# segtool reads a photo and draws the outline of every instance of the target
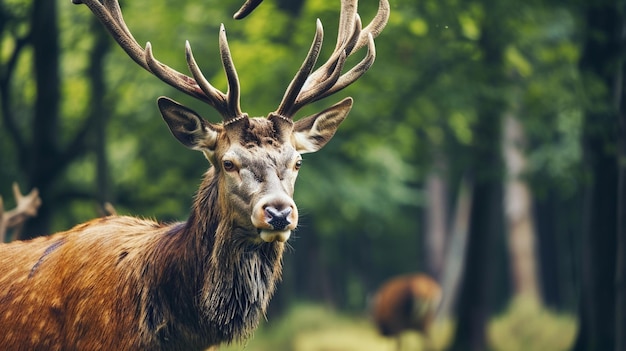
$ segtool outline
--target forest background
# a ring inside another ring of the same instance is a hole
[[[365,314],[372,294],[385,279],[401,274],[423,270],[441,282],[446,293],[442,313],[455,321],[456,329],[447,347],[458,350],[482,350],[492,347],[486,333],[488,322],[519,297],[528,298],[543,308],[573,316],[577,328],[571,346],[575,350],[626,350],[626,112],[624,106],[624,55],[626,31],[625,1],[392,0],[390,22],[376,41],[377,61],[366,75],[349,88],[302,111],[300,117],[327,106],[345,96],[355,97],[355,107],[332,141],[322,152],[307,156],[294,195],[303,217],[284,262],[285,276],[271,305],[270,317],[283,315],[299,301],[316,301],[343,313]],[[118,212],[169,221],[184,220],[207,163],[199,153],[187,152],[169,134],[156,109],[155,99],[164,94],[187,104],[212,121],[220,120],[211,109],[189,99],[137,67],[110,39],[85,6],[73,6],[69,0],[1,0],[0,7],[0,190],[7,208],[13,206],[10,187],[17,180],[24,191],[37,186],[44,204],[22,232],[23,238],[49,234],[101,215],[102,204],[111,202]],[[217,51],[218,25],[224,22],[242,86],[242,108],[253,116],[273,111],[307,51],[314,32],[315,17],[321,19],[327,33],[322,59],[331,54],[338,20],[339,2],[323,0],[268,0],[243,22],[231,18],[241,4],[235,1],[139,0],[121,2],[126,21],[140,44],[151,41],[156,58],[185,73],[184,42],[189,39],[204,74],[220,89],[226,86]],[[362,0],[359,6],[364,23],[373,16],[378,2]]]

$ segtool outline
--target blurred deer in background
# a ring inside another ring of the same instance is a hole
[[[228,82],[228,91],[224,93],[213,87],[199,70],[188,43],[186,47],[187,62],[192,76],[182,74],[156,60],[149,43],[142,49],[127,29],[117,0],[73,0],[89,7],[133,60],[166,83],[210,105],[222,115],[222,123],[210,123],[191,110],[168,98],[158,98],[158,106],[165,121],[176,139],[189,148],[201,151],[211,164],[198,190],[187,222],[167,224],[131,217],[113,216],[92,220],[67,231],[29,241],[0,245],[0,345],[7,350],[202,350],[217,344],[249,337],[264,313],[281,274],[284,245],[298,224],[298,210],[292,198],[302,154],[319,150],[329,141],[352,107],[352,98],[347,98],[319,113],[294,121],[295,113],[305,105],[331,95],[357,80],[373,63],[375,55],[374,39],[384,27],[390,14],[388,0],[380,0],[378,13],[364,29],[357,13],[357,1],[342,0],[337,44],[328,61],[313,71],[322,43],[323,32],[319,19],[313,43],[303,64],[288,88],[277,110],[266,117],[249,118],[239,107],[239,84],[223,26],[219,33],[220,54]],[[343,73],[346,58],[364,46],[368,49],[365,57],[352,68]]]
[[[429,340],[428,332],[435,316],[442,297],[442,292],[438,283],[424,273],[394,277],[383,284],[375,295],[373,303],[373,315],[374,321],[380,333],[385,336],[396,336],[399,350],[401,348],[400,335],[403,331],[414,330],[423,334],[426,345]]]
[[[21,228],[25,221],[32,217],[36,216],[41,203],[38,190],[36,188],[26,195],[21,194],[17,183],[13,183],[12,187],[16,205],[14,209],[6,211],[5,212],[3,198],[0,195],[0,244],[5,242],[7,239],[7,233],[9,229],[13,230],[12,236],[9,240],[13,239],[15,240],[19,239]]]

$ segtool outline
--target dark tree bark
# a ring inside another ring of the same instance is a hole
[[[498,249],[496,236],[501,228],[501,221],[496,214],[501,210],[501,195],[500,187],[490,182],[476,182],[473,199],[470,229],[465,266],[459,298],[457,305],[457,325],[452,350],[486,350],[486,326],[489,314],[494,307],[491,303],[495,298],[494,294],[495,288],[494,283],[496,273],[493,269],[498,266],[497,257],[494,253]]]
[[[111,201],[111,193],[109,183],[108,165],[106,149],[106,129],[108,118],[112,112],[105,100],[106,88],[106,84],[104,68],[104,62],[106,54],[109,50],[111,42],[107,33],[102,27],[101,23],[94,17],[92,20],[92,26],[95,37],[95,42],[90,57],[90,65],[88,71],[91,81],[91,118],[94,122],[94,150],[96,154],[96,167],[97,199],[99,204],[104,208],[105,204]]]
[[[624,57],[624,48],[626,48],[626,14],[623,12],[618,12],[622,15],[619,19],[620,37],[619,37],[621,52],[618,70],[616,77],[617,83],[615,86],[616,92],[615,96],[619,119],[618,146],[618,194],[617,221],[616,282],[616,317],[615,330],[616,336],[615,351],[626,350],[626,76],[626,60]],[[622,11],[626,11],[624,2],[622,0],[621,5]]]
[[[55,174],[59,171],[57,162],[59,157],[58,138],[59,134],[58,128],[60,99],[59,57],[60,53],[58,41],[57,2],[48,0],[34,0],[31,21],[32,29],[31,35],[34,52],[34,71],[36,83],[36,102],[32,124],[33,131],[32,143],[28,157],[27,173],[29,178],[29,186],[38,188],[44,201],[36,218],[28,223],[24,232],[27,238],[47,233],[52,212],[53,204],[45,200],[51,198],[52,181]]]
[[[456,331],[451,349],[457,351],[478,351],[487,349],[486,328],[488,318],[499,298],[495,282],[503,266],[502,261],[504,246],[502,241],[503,225],[503,196],[502,189],[503,163],[501,155],[501,119],[506,109],[506,100],[502,93],[507,81],[504,74],[503,53],[507,40],[504,22],[500,15],[506,12],[497,0],[488,5],[498,8],[486,13],[479,42],[483,55],[482,67],[486,67],[477,78],[477,83],[482,90],[477,99],[478,113],[474,134],[480,137],[468,151],[472,162],[472,171],[474,188],[471,208],[470,225],[467,250],[457,309],[457,322]]]
[[[624,3],[621,1],[588,3],[584,10],[587,22],[585,45],[580,63],[580,68],[584,78],[602,82],[606,88],[605,92],[590,91],[587,95],[589,103],[583,128],[584,156],[585,165],[589,175],[589,182],[585,190],[585,221],[582,242],[583,253],[581,267],[581,301],[579,311],[580,327],[574,350],[619,350],[615,348],[616,326],[616,288],[615,283],[616,271],[618,183],[617,141],[618,121],[616,98],[621,95],[622,83],[618,74],[624,58],[619,56],[623,49],[622,31]]]
[[[578,289],[576,273],[573,268],[579,262],[580,250],[580,244],[577,239],[581,237],[582,229],[582,219],[580,214],[582,198],[580,194],[566,196],[555,189],[557,185],[549,184],[546,193],[538,197],[535,206],[535,214],[537,221],[537,235],[540,260],[540,275],[543,301],[546,306],[559,310],[574,310],[578,303]]]
[[[624,98],[624,62],[620,70],[621,86],[621,91],[619,101],[620,120],[619,145],[619,159],[618,212],[618,223],[616,279],[616,342],[615,351],[626,350],[626,108]]]

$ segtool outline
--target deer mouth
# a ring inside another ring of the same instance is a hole
[[[289,239],[292,230],[296,228],[298,220],[298,214],[296,206],[290,198],[280,198],[276,199],[271,197],[261,199],[253,209],[251,219],[251,223],[257,230],[260,239],[267,243],[278,242],[285,242]]]
[[[262,240],[269,243],[276,242],[286,242],[289,238],[291,234],[291,230],[276,230],[258,229],[259,235]]]

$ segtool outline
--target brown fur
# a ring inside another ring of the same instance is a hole
[[[387,336],[395,336],[406,330],[414,330],[426,333],[434,318],[441,299],[441,290],[438,284],[431,278],[423,274],[416,274],[392,278],[381,286],[375,297],[373,309],[373,317],[381,334]]]
[[[243,233],[220,222],[220,218],[228,218],[227,214],[214,208],[217,183],[212,169],[200,189],[189,222],[166,225],[130,217],[107,217],[79,225],[68,231],[29,241],[0,245],[0,345],[6,350],[201,350],[211,345],[248,336],[257,324],[267,305],[281,271],[281,257],[284,244],[276,242],[252,244]]]

